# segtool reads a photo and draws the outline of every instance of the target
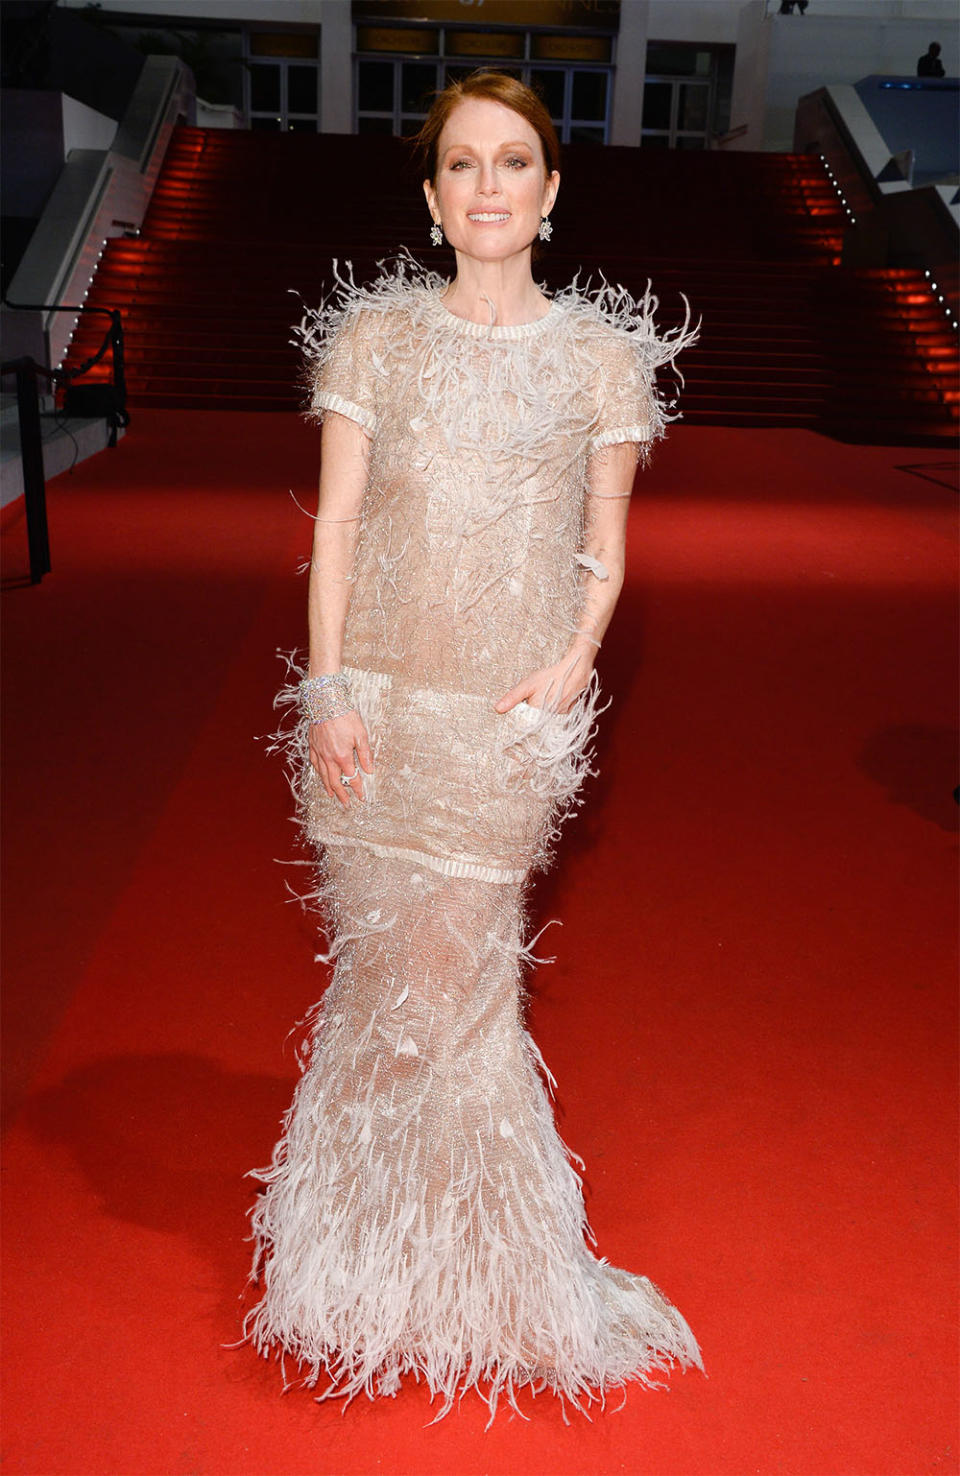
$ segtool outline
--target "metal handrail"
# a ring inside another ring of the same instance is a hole
[[[49,312],[60,311],[80,313],[93,313],[111,316],[119,310],[116,310],[83,304],[77,305],[61,304],[37,304],[33,303],[27,304],[12,302],[4,295],[1,300],[2,305],[18,311],[38,311]]]
[[[0,363],[0,376],[18,372],[25,366],[35,373],[43,374],[50,382],[57,382],[65,376],[65,371],[52,369],[48,366],[39,364],[30,356],[23,356],[19,358]]]
[[[18,413],[31,583],[38,584],[51,567],[37,376],[42,373],[53,384],[62,377],[61,372],[39,364],[29,356],[0,363],[0,374],[16,373]]]
[[[110,447],[115,447],[117,425],[125,426],[130,423],[126,407],[125,351],[122,315],[121,310],[85,305],[16,303],[4,296],[1,300],[4,306],[16,311],[89,313],[105,316],[110,319],[110,329],[96,353],[73,370],[55,371],[68,384],[74,379],[86,373],[103,358],[109,344],[112,355],[114,388],[117,402],[116,409],[117,422],[111,426]]]
[[[126,391],[122,316],[119,310],[83,305],[14,303],[3,297],[3,305],[15,311],[93,313],[109,318],[109,327],[97,351],[74,369],[53,369],[27,356],[0,363],[0,375],[16,374],[18,415],[31,583],[36,585],[51,568],[39,399],[37,379],[42,374],[52,386],[64,384],[69,387],[75,379],[89,371],[111,348],[114,407],[109,419],[110,430],[108,447],[116,447],[118,427],[130,424],[126,408]]]

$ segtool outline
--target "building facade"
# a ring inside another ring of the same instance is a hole
[[[931,40],[939,40],[948,77],[960,72],[957,17],[953,0],[810,0],[805,11],[786,14],[780,0],[122,0],[91,6],[87,0],[59,0],[62,7],[85,13],[143,52],[175,52],[193,69],[201,102],[200,123],[277,131],[414,133],[434,91],[448,80],[484,64],[514,73],[542,91],[562,141],[687,149],[790,149],[797,99],[817,87],[877,73],[910,74]]]

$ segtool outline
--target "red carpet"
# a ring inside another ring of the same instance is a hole
[[[648,1274],[677,1302],[700,1338],[710,1378],[679,1376],[665,1395],[629,1391],[624,1408],[565,1426],[553,1399],[537,1401],[530,1424],[500,1416],[488,1435],[476,1399],[433,1430],[423,1390],[341,1412],[300,1390],[281,1397],[278,1367],[232,1350],[247,1259],[244,1214],[254,1188],[243,1171],[267,1161],[296,1071],[289,1028],[321,991],[309,920],[284,900],[282,858],[297,858],[283,778],[253,737],[270,729],[279,648],[301,643],[308,524],[286,492],[310,499],[318,440],[290,415],[140,411],[126,441],[50,484],[53,573],[38,589],[8,587],[3,599],[6,651],[5,1471],[33,1476],[335,1476],[351,1473],[700,1476],[909,1476],[956,1471],[955,803],[955,501],[943,452],[838,445],[809,432],[679,427],[641,483],[633,516],[629,585],[601,666],[614,700],[602,737],[600,775],[536,904],[558,961],[535,976],[532,1028],[560,1083],[563,1134],[588,1162],[588,1205],[603,1255]],[[5,536],[8,573],[19,560],[16,527]]]
[[[822,161],[814,155],[726,150],[659,150],[572,143],[564,148],[563,184],[553,216],[555,235],[537,268],[553,289],[599,273],[642,296],[649,277],[660,300],[660,331],[677,322],[684,292],[706,325],[703,340],[683,355],[685,423],[818,429],[853,440],[898,444],[939,436],[950,446],[958,428],[957,341],[933,286],[919,266],[857,267],[844,262],[848,218]],[[420,184],[406,142],[389,136],[283,133],[179,127],[174,132],[140,237],[111,239],[92,283],[89,306],[123,310],[128,388],[133,407],[290,411],[298,405],[299,361],[288,327],[296,309],[291,287],[315,304],[332,285],[332,259],[350,257],[359,281],[369,281],[402,240],[432,269],[448,274],[454,264],[450,251],[427,246]],[[69,358],[74,367],[94,353],[102,339],[102,321],[92,316],[79,322]],[[92,370],[90,380],[110,377],[108,359]],[[304,190],[303,180],[323,180],[323,188]]]

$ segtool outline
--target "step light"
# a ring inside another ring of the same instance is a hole
[[[852,225],[856,225],[856,218],[846,198],[835,174],[824,155],[821,152],[818,156],[833,187],[836,194]]]
[[[945,296],[940,289],[940,285],[933,278],[930,270],[925,269],[924,275],[929,284],[932,295],[936,297],[937,302],[943,306],[944,312],[952,326],[957,327],[957,319]]]

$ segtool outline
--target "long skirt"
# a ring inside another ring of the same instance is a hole
[[[651,1386],[673,1365],[702,1367],[698,1346],[685,1321],[649,1279],[614,1268],[591,1253],[579,1175],[555,1128],[549,1073],[522,1020],[522,973],[530,958],[523,936],[523,883],[449,874],[393,848],[327,839],[320,890],[335,967],[332,983],[313,1015],[304,1068],[270,1167],[257,1173],[266,1186],[253,1212],[255,1276],[263,1296],[248,1316],[247,1333],[261,1351],[280,1350],[296,1360],[307,1383],[327,1394],[393,1394],[406,1373],[425,1379],[443,1414],[464,1390],[475,1387],[494,1411],[501,1393],[513,1403],[520,1387],[548,1388],[580,1407],[632,1379]],[[302,766],[305,734],[295,738]]]

